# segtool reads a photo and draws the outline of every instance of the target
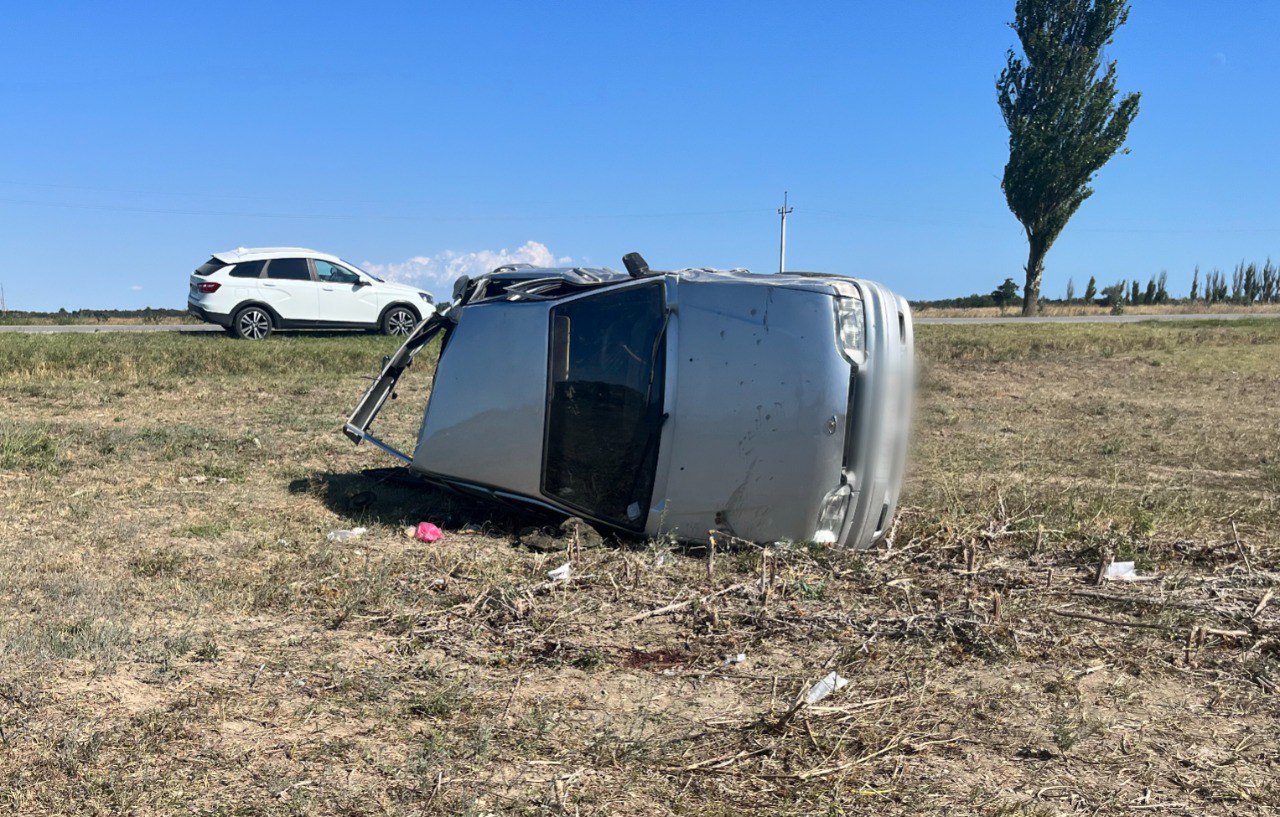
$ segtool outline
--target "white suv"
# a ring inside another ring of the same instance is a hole
[[[431,295],[414,287],[384,281],[336,257],[307,248],[246,248],[216,253],[191,275],[187,308],[200,319],[221,325],[238,338],[261,340],[269,336],[274,329],[352,329],[377,330],[389,335],[407,336],[424,316],[434,313]]]

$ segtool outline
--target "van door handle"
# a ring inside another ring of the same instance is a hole
[[[262,285],[265,287],[271,287],[273,288],[277,286],[273,283],[265,282]]]
[[[335,289],[334,287],[330,286],[324,286],[321,288],[325,291],[334,291]]]

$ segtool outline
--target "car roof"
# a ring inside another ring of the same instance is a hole
[[[213,253],[213,257],[227,264],[232,264],[251,261],[293,257],[302,257],[311,258],[339,263],[343,263],[340,258],[334,255],[302,247],[271,247],[249,248],[242,247],[232,250]]]
[[[512,264],[497,268],[476,280],[475,284],[485,281],[499,283],[497,290],[484,286],[478,295],[464,298],[464,302],[471,303],[498,300],[525,299],[531,295],[539,299],[555,299],[588,289],[616,284],[634,279],[629,274],[608,268],[564,267],[538,267],[527,264]],[[856,279],[838,274],[809,272],[755,273],[742,269],[687,268],[673,271],[650,271],[643,278],[673,278],[687,283],[722,285],[783,287],[793,289],[857,296]],[[553,281],[561,281],[565,287],[557,287]]]
[[[800,271],[777,273],[755,273],[745,269],[685,268],[671,271],[652,271],[643,277],[671,276],[682,279],[712,282],[749,282],[772,285],[791,285],[819,280],[851,280],[853,277],[830,273]],[[496,268],[487,275],[490,279],[513,281],[556,278],[584,282],[594,282],[600,284],[614,283],[631,279],[630,274],[609,268],[581,267],[539,267],[527,264],[512,264]]]

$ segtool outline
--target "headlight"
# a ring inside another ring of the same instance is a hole
[[[852,360],[854,353],[865,352],[866,344],[865,313],[863,302],[855,298],[835,298],[835,304],[838,339],[845,358]]]
[[[832,544],[837,542],[849,507],[852,493],[850,487],[846,484],[839,487],[830,493],[824,498],[813,539],[816,543]]]
[[[423,292],[418,292],[420,298],[427,303],[434,303],[432,297],[429,293]]]

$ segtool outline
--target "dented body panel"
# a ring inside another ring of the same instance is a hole
[[[837,352],[831,297],[780,287],[723,284],[704,280],[680,280],[675,286],[678,292],[677,331],[670,340],[675,370],[669,428],[658,470],[666,475],[648,524],[651,535],[668,530],[690,539],[704,538],[708,530],[719,527],[735,535],[763,541],[809,536],[823,496],[839,483],[851,365]]]

